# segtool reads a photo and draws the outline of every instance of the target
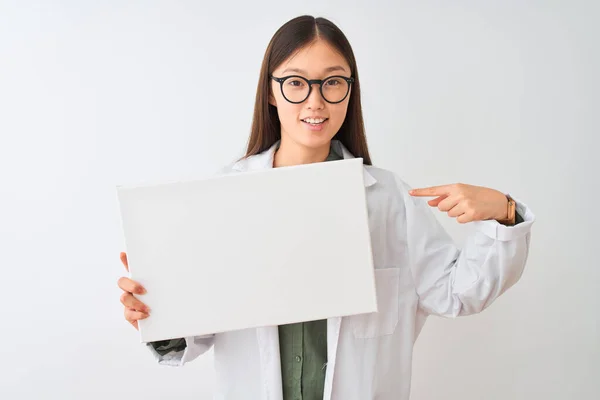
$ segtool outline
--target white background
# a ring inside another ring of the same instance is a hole
[[[596,399],[600,397],[599,266],[596,257],[599,189],[597,149],[599,92],[598,1],[389,1],[216,2],[184,1],[0,1],[0,399],[210,399],[213,378],[211,353],[182,368],[159,367],[139,342],[138,334],[123,318],[116,280],[125,273],[117,255],[124,247],[115,188],[116,184],[207,175],[241,155],[248,135],[260,63],[268,41],[279,26],[300,13],[329,17],[345,31],[358,58],[368,139],[375,164],[395,171],[413,186],[463,182],[494,187],[510,193],[530,205],[537,216],[528,267],[520,282],[483,314],[456,320],[430,319],[416,345],[412,399],[561,399]],[[439,218],[460,243],[469,230],[438,212]]]

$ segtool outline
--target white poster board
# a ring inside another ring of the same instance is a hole
[[[264,326],[269,326],[377,311],[375,285],[363,172],[362,159],[353,159],[238,173],[208,179],[117,188],[131,279],[138,281],[147,289],[147,294],[138,297],[152,309],[149,318],[139,321],[141,341],[146,342]]]

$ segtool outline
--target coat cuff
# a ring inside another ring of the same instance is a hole
[[[506,226],[494,220],[482,221],[476,221],[474,222],[476,229],[493,239],[501,241],[508,241],[522,237],[530,233],[531,227],[535,220],[535,216],[529,207],[524,203],[513,196],[510,197],[516,202],[516,212],[521,218],[523,221],[512,226]]]
[[[185,341],[185,345],[179,344],[177,346],[173,346],[170,350],[165,352],[163,348],[161,348],[161,343],[157,342],[151,342],[146,344],[151,353],[160,365],[173,366],[182,366],[190,358],[191,344],[193,344],[193,336],[180,339]]]

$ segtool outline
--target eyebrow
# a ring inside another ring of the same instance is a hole
[[[337,71],[342,71],[346,72],[345,68],[339,65],[329,67],[324,70],[325,74],[326,73]],[[296,68],[286,68],[282,73],[282,74],[288,72],[295,72],[301,74],[307,75],[307,72],[304,70]]]

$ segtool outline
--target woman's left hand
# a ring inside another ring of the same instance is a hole
[[[500,191],[484,187],[470,185],[458,183],[456,184],[444,185],[410,190],[409,194],[413,196],[424,197],[431,197],[435,196],[436,198],[428,201],[429,205],[447,213],[451,217],[456,217],[457,222],[462,223],[481,220],[502,220],[508,217],[508,198]]]

